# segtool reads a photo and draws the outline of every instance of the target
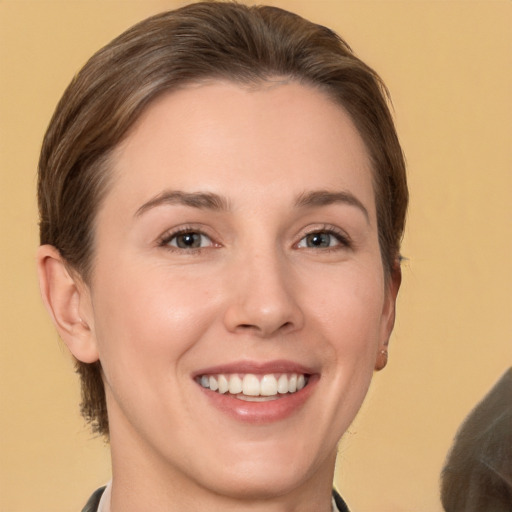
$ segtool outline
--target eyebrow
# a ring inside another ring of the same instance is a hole
[[[229,211],[229,203],[227,199],[217,194],[206,192],[187,192],[170,190],[162,192],[145,203],[136,211],[135,216],[140,216],[148,210],[163,205],[181,205],[201,209],[205,209],[215,211]],[[310,208],[324,206],[339,203],[357,207],[364,215],[368,223],[369,221],[369,214],[366,208],[358,198],[348,191],[337,191],[318,190],[301,193],[295,200],[295,207],[300,208]]]
[[[346,204],[358,208],[364,215],[369,224],[370,220],[368,211],[361,201],[353,194],[347,191],[339,191],[317,190],[318,191],[304,192],[298,196],[295,202],[295,206],[304,208],[324,206],[339,203]]]
[[[180,191],[164,191],[143,204],[135,213],[136,217],[140,216],[148,210],[163,205],[181,205],[201,209],[206,209],[214,211],[227,211],[229,207],[228,201],[224,198],[216,194],[207,192],[195,192],[191,193]]]

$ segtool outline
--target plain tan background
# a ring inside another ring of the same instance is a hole
[[[438,483],[442,463],[458,426],[473,406],[512,363],[512,208],[511,99],[512,73],[511,34],[512,4],[509,0],[416,1],[275,0],[266,2],[287,8],[337,30],[363,59],[379,71],[392,92],[398,129],[408,159],[411,205],[403,252],[407,256],[388,368],[376,376],[364,409],[341,443],[336,483],[354,512],[439,512]],[[79,511],[92,490],[109,479],[108,448],[89,433],[78,414],[79,386],[70,361],[40,302],[33,255],[37,246],[36,169],[40,141],[56,103],[71,77],[94,51],[130,25],[148,15],[186,3],[174,1],[120,1],[106,0],[30,1],[0,0],[0,198],[1,202],[0,333],[0,512]]]

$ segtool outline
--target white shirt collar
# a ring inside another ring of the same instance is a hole
[[[97,510],[97,512],[110,512],[111,492],[112,485],[112,481],[110,481],[107,485],[101,497]]]

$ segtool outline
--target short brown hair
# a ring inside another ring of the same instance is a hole
[[[354,55],[349,46],[332,31],[279,8],[264,6],[247,6],[229,2],[200,2],[146,19],[125,32],[96,53],[71,82],[57,106],[44,139],[39,164],[38,192],[40,217],[40,243],[54,245],[71,269],[88,282],[93,264],[95,215],[109,185],[109,156],[150,102],[163,93],[206,79],[225,79],[240,83],[260,83],[277,76],[284,77],[321,89],[348,112],[362,136],[372,160],[380,246],[386,274],[390,273],[398,258],[408,199],[404,160],[387,103],[387,90],[377,74]],[[77,369],[82,381],[82,413],[97,432],[108,435],[108,422],[100,362],[92,364],[77,362]]]

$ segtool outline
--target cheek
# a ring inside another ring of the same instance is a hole
[[[384,280],[372,267],[365,269],[360,269],[337,276],[332,276],[324,286],[317,289],[315,300],[311,301],[316,311],[315,316],[318,320],[318,327],[327,330],[328,338],[339,357],[351,355],[362,355],[372,352],[379,340],[384,302]]]
[[[316,320],[316,324],[311,326],[313,332],[322,333],[320,344],[324,371],[322,377],[325,383],[322,392],[322,401],[324,405],[318,415],[318,422],[332,427],[328,430],[334,444],[341,434],[346,431],[356,415],[365,397],[374,372],[375,358],[379,343],[384,291],[384,283],[377,272],[368,268],[363,269],[355,268],[350,272],[332,276],[317,287],[314,300],[309,301],[315,308],[309,317]]]
[[[363,399],[372,377],[382,329],[384,298],[384,279],[375,266],[366,266],[330,279],[330,285],[325,287],[325,291],[319,294],[314,302],[317,315],[312,315],[318,319],[317,329],[322,331],[326,346],[324,353],[326,368],[332,381],[330,392],[334,401],[340,402],[340,408],[352,405],[356,410]]]
[[[106,375],[145,373],[151,378],[156,376],[160,367],[166,371],[179,372],[179,363],[181,356],[191,349],[211,323],[214,316],[216,307],[209,290],[203,285],[201,280],[191,280],[183,276],[172,275],[157,268],[145,272],[129,271],[122,272],[121,265],[116,269],[110,269],[104,280],[96,280],[102,284],[97,286],[93,297],[95,309],[95,331],[100,354],[100,359]]]

